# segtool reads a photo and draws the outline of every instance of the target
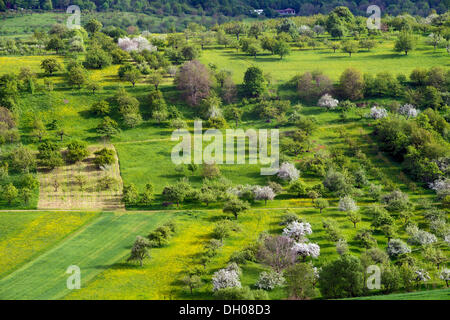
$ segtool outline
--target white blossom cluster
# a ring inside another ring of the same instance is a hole
[[[262,187],[260,186],[255,186],[254,191],[253,189],[255,200],[273,200],[276,194],[275,193],[271,187],[267,186]]]
[[[301,25],[298,29],[298,31],[300,35],[304,35],[310,37],[314,36],[314,32],[315,33],[309,26],[305,25]]]
[[[147,39],[141,36],[138,37],[132,38],[130,38],[126,37],[118,39],[118,46],[123,50],[128,52],[135,51],[141,52],[141,51],[145,50],[152,51],[156,51],[157,47],[152,45]]]
[[[338,100],[333,98],[330,94],[324,94],[318,101],[318,106],[327,108],[328,109],[334,109],[338,106],[339,102]]]
[[[313,269],[314,280],[317,281],[320,277],[320,273],[322,269],[322,268],[313,267],[312,269]]]
[[[298,242],[294,244],[293,249],[299,256],[306,257],[310,256],[313,258],[317,258],[320,254],[320,247],[318,244],[314,243],[308,243]]]
[[[429,183],[429,187],[435,191],[438,195],[443,194],[449,194],[450,192],[450,179],[446,178],[440,178],[442,179],[438,179],[431,183]]]
[[[423,281],[425,282],[431,279],[428,272],[423,269],[419,269],[415,271],[416,277],[416,281]]]
[[[254,198],[254,191],[256,187],[256,186],[246,184],[248,185],[237,185],[228,189],[227,192],[227,193],[232,194],[240,198],[244,197],[245,196]]]
[[[433,20],[439,17],[439,15],[435,13],[433,13],[429,15],[424,19],[424,23],[427,24],[431,24]]]
[[[305,236],[308,235],[312,234],[312,232],[311,225],[307,222],[303,222],[293,221],[287,225],[283,230],[283,236],[286,236],[294,240],[303,242],[307,240]]]
[[[215,291],[226,288],[235,287],[241,287],[241,283],[239,277],[239,275],[235,270],[221,269],[219,270],[213,274],[212,281],[213,287],[213,291]]]
[[[446,269],[443,269],[440,273],[439,279],[440,278],[442,280],[446,281],[450,281],[450,269],[444,268]]]
[[[446,235],[444,238],[444,240],[450,247],[450,235]]]
[[[380,107],[375,106],[370,109],[370,114],[369,116],[374,119],[381,119],[387,117],[388,114],[386,109],[381,107]]]
[[[398,239],[391,239],[388,244],[387,248],[387,252],[389,256],[394,257],[402,254],[409,253],[411,252],[411,248],[405,243],[402,240]]]
[[[299,178],[300,174],[299,170],[297,170],[293,164],[286,162],[284,162],[280,167],[277,174],[278,177],[283,180],[295,181]]]
[[[355,202],[351,197],[347,196],[346,196],[342,198],[341,197],[338,205],[338,209],[341,211],[349,212],[356,211],[359,209]]]
[[[401,115],[403,115],[407,118],[415,118],[419,114],[419,110],[418,110],[411,104],[406,104],[402,106],[401,106],[398,111]]]
[[[277,287],[282,286],[285,282],[285,278],[281,275],[283,274],[274,271],[270,271],[268,272],[264,271],[260,274],[257,284],[256,282],[256,287],[260,289],[268,290],[272,290]]]
[[[208,118],[217,118],[222,117],[222,111],[219,106],[214,105],[210,107],[208,111]]]
[[[413,245],[426,245],[431,244],[437,242],[437,239],[435,235],[423,230],[421,230],[416,226],[408,226],[406,230],[410,237],[408,240],[409,243]]]

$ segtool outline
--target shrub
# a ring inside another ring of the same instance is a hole
[[[392,239],[388,242],[387,251],[388,255],[391,257],[397,257],[404,254],[412,252],[409,246],[401,240],[399,239]]]
[[[74,140],[67,145],[67,150],[66,157],[69,161],[70,162],[77,162],[82,160],[89,155],[89,151],[87,149],[87,144],[83,141],[78,140]]]
[[[240,282],[238,273],[234,270],[220,269],[219,271],[215,272],[212,278],[213,287],[213,291],[216,292],[221,289],[230,288],[234,287],[241,288],[241,284]]]
[[[251,291],[249,287],[240,287],[234,286],[236,287],[228,287],[220,289],[214,292],[214,297],[219,300],[254,300],[255,298],[252,291]]]
[[[113,164],[115,160],[115,153],[113,149],[110,149],[104,148],[100,150],[93,153],[95,154],[94,163],[99,167],[100,167]]]
[[[285,281],[284,277],[280,273],[273,271],[268,271],[270,272],[262,271],[264,272],[260,273],[259,278],[256,284],[256,287],[260,289],[268,290],[272,290],[275,288],[283,285]]]

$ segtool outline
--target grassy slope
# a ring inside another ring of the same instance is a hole
[[[416,50],[405,56],[399,53],[393,52],[394,43],[390,41],[385,41],[370,51],[362,50],[350,57],[345,53],[338,51],[334,54],[332,49],[325,48],[309,49],[292,49],[291,55],[285,57],[281,60],[276,56],[265,53],[254,58],[243,53],[236,53],[236,49],[204,50],[200,59],[204,64],[213,63],[219,68],[232,71],[234,80],[240,83],[247,68],[254,65],[261,67],[265,73],[270,73],[274,81],[280,83],[288,80],[298,73],[302,73],[306,71],[321,70],[333,80],[337,80],[342,72],[347,68],[352,67],[364,72],[375,74],[384,71],[388,71],[396,75],[402,73],[408,75],[415,67],[426,68],[432,66],[450,67],[445,49],[438,49],[435,53],[431,47],[423,44],[423,40],[421,40]]]
[[[54,299],[59,298],[68,293],[66,286],[66,280],[68,276],[64,273],[70,265],[80,266],[83,286],[93,277],[127,254],[134,239],[139,234],[145,234],[154,228],[156,224],[163,220],[168,219],[171,215],[167,213],[143,214],[123,214],[103,213],[100,217],[57,246],[41,255],[11,274],[0,280],[0,299]]]
[[[151,250],[151,259],[141,268],[134,265],[126,264],[124,258],[109,269],[103,272],[84,288],[70,294],[66,298],[73,299],[211,299],[211,279],[214,272],[225,266],[231,254],[255,240],[262,231],[266,231],[272,234],[280,234],[283,230],[279,224],[280,218],[287,211],[276,209],[254,209],[238,217],[242,231],[224,240],[224,245],[218,254],[206,268],[202,286],[191,296],[181,282],[187,270],[195,265],[199,266],[199,255],[202,251],[203,244],[210,239],[214,221],[224,217],[220,210],[184,212],[177,215],[179,230],[166,247]],[[319,267],[328,261],[335,260],[338,256],[333,242],[326,240],[326,233],[322,226],[322,218],[329,217],[335,219],[340,226],[346,239],[348,239],[351,253],[357,255],[363,251],[353,239],[359,229],[370,226],[371,218],[363,213],[363,220],[355,230],[344,214],[335,208],[325,209],[321,215],[317,209],[290,209],[312,224],[313,234],[309,237],[311,241],[319,244],[321,248],[320,257],[314,261],[314,265]],[[258,279],[259,273],[266,268],[258,263],[248,263],[243,266],[242,284],[253,288]],[[268,293],[272,299],[282,299],[286,297],[283,287]],[[379,247],[384,249],[386,245],[386,238],[380,234],[375,234]]]
[[[352,300],[450,300],[450,289],[446,288],[448,289],[431,290],[414,292],[406,293],[395,294],[385,295],[372,296],[368,297],[362,297],[351,299]]]
[[[223,217],[221,211],[212,211],[204,212],[194,211],[177,214],[178,231],[166,247],[151,250],[151,259],[141,268],[135,265],[125,264],[123,259],[94,279],[87,287],[67,295],[67,299],[197,299],[211,299],[211,277],[214,272],[225,265],[231,253],[242,248],[258,237],[259,233],[265,230],[273,232],[279,232],[277,222],[281,212],[263,211],[256,211],[243,215],[239,219],[242,231],[225,240],[224,245],[217,256],[208,264],[203,277],[204,285],[194,292],[194,296],[190,295],[185,289],[180,281],[186,274],[186,270],[198,264],[198,256],[202,251],[203,245],[210,239],[214,221]],[[244,283],[253,284],[251,272],[244,272]]]
[[[97,215],[93,213],[64,212],[0,212],[0,275],[4,275],[17,268],[53,246],[65,237],[93,219]]]

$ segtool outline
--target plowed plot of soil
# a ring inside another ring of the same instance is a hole
[[[64,166],[48,171],[40,170],[39,174],[40,186],[40,193],[38,205],[38,209],[84,209],[115,210],[124,209],[124,205],[121,201],[123,188],[117,155],[113,164],[104,169],[99,169],[93,162],[95,156],[94,152],[104,147],[102,146],[89,146],[90,155],[81,162]],[[102,189],[99,184],[99,180],[106,176],[112,177],[117,180],[116,186],[107,190]],[[85,177],[85,183],[82,187],[76,178],[81,175]],[[55,179],[59,186],[55,188]],[[106,148],[114,148],[111,144]]]

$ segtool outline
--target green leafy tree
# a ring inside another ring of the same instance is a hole
[[[89,155],[89,151],[87,150],[87,146],[86,142],[79,140],[74,140],[68,144],[67,147],[66,158],[67,156],[68,161],[74,163],[82,160],[88,156]]]
[[[84,27],[85,30],[92,34],[97,32],[100,31],[103,26],[101,22],[100,22],[94,18],[93,18],[89,20],[89,21]]]
[[[63,159],[60,150],[59,146],[55,143],[49,141],[45,141],[38,146],[38,151],[37,157],[39,165],[50,169],[54,169],[55,167],[59,167],[63,165]]]
[[[244,212],[250,208],[250,206],[248,202],[240,200],[240,199],[236,197],[233,197],[227,201],[226,202],[223,208],[223,212],[226,213],[232,213],[237,221],[238,215]]]
[[[109,114],[111,110],[110,106],[108,102],[104,100],[102,100],[95,103],[91,106],[90,111],[94,114],[100,116],[105,116]]]
[[[407,31],[402,31],[397,38],[395,45],[394,50],[398,52],[404,52],[405,54],[406,55],[415,48],[416,40],[416,39],[413,34]]]
[[[21,190],[20,188],[19,194],[20,198],[21,198],[25,205],[28,205],[33,194],[31,190],[28,188],[22,188]]]
[[[175,184],[171,186],[167,186],[163,189],[163,193],[162,194],[164,199],[171,201],[176,202],[178,208],[181,202],[182,203],[191,190],[191,186],[187,179],[181,179]]]
[[[43,69],[47,74],[51,75],[56,71],[61,70],[61,66],[58,61],[54,58],[48,58],[41,61],[41,69]]]
[[[107,116],[102,119],[102,120],[97,127],[97,132],[105,137],[110,138],[115,135],[117,135],[120,131],[119,127],[116,121]]]
[[[79,90],[83,85],[87,83],[88,79],[86,70],[82,67],[81,66],[79,67],[71,68],[67,75],[68,81],[70,85],[78,87]]]
[[[133,205],[137,203],[139,199],[139,195],[137,190],[134,184],[130,183],[132,184],[126,185],[123,188],[123,201],[127,204]]]
[[[46,48],[46,50],[55,50],[57,54],[58,53],[63,49],[64,49],[64,43],[60,38],[56,37],[52,37],[48,42]]]
[[[265,81],[265,79],[263,75],[263,71],[260,68],[256,67],[249,67],[246,72],[244,76],[244,82],[243,84],[244,90],[247,96],[254,97],[260,96],[265,90],[266,86]]]
[[[290,298],[299,299],[309,299],[315,297],[316,294],[314,286],[315,282],[315,277],[314,270],[311,264],[307,263],[299,263],[294,265],[289,268],[284,272],[284,276],[286,280],[286,287]]]
[[[135,241],[131,250],[131,254],[127,261],[137,261],[139,262],[141,267],[143,266],[143,262],[146,258],[150,258],[149,250],[150,244],[149,240],[143,237],[139,236],[138,235]]]
[[[93,153],[95,154],[94,163],[99,167],[113,164],[115,161],[115,153],[113,149],[110,149],[104,148],[100,150]]]
[[[191,295],[193,294],[193,290],[200,287],[202,285],[202,281],[200,277],[198,275],[194,275],[188,274],[190,275],[186,275],[182,280],[182,281],[186,287],[190,290]]]
[[[289,55],[290,53],[290,45],[284,41],[281,40],[276,42],[272,52],[280,56],[280,60],[285,56]]]
[[[325,199],[321,198],[320,199],[316,199],[314,202],[314,206],[315,208],[320,210],[320,213],[322,213],[322,210],[327,208],[329,206],[329,202]]]
[[[10,183],[5,186],[4,186],[2,191],[3,197],[3,199],[7,201],[8,205],[11,205],[13,201],[15,201],[17,198],[19,194],[18,190],[17,189],[12,183]]]
[[[343,43],[342,47],[342,51],[349,54],[349,55],[351,58],[352,54],[358,51],[359,47],[358,43],[355,41],[347,41]]]
[[[320,273],[319,284],[320,290],[323,296],[327,298],[333,298],[354,297],[360,295],[364,286],[363,279],[364,279],[362,266],[359,259],[349,254],[342,256],[338,259],[328,263],[322,269]]]

